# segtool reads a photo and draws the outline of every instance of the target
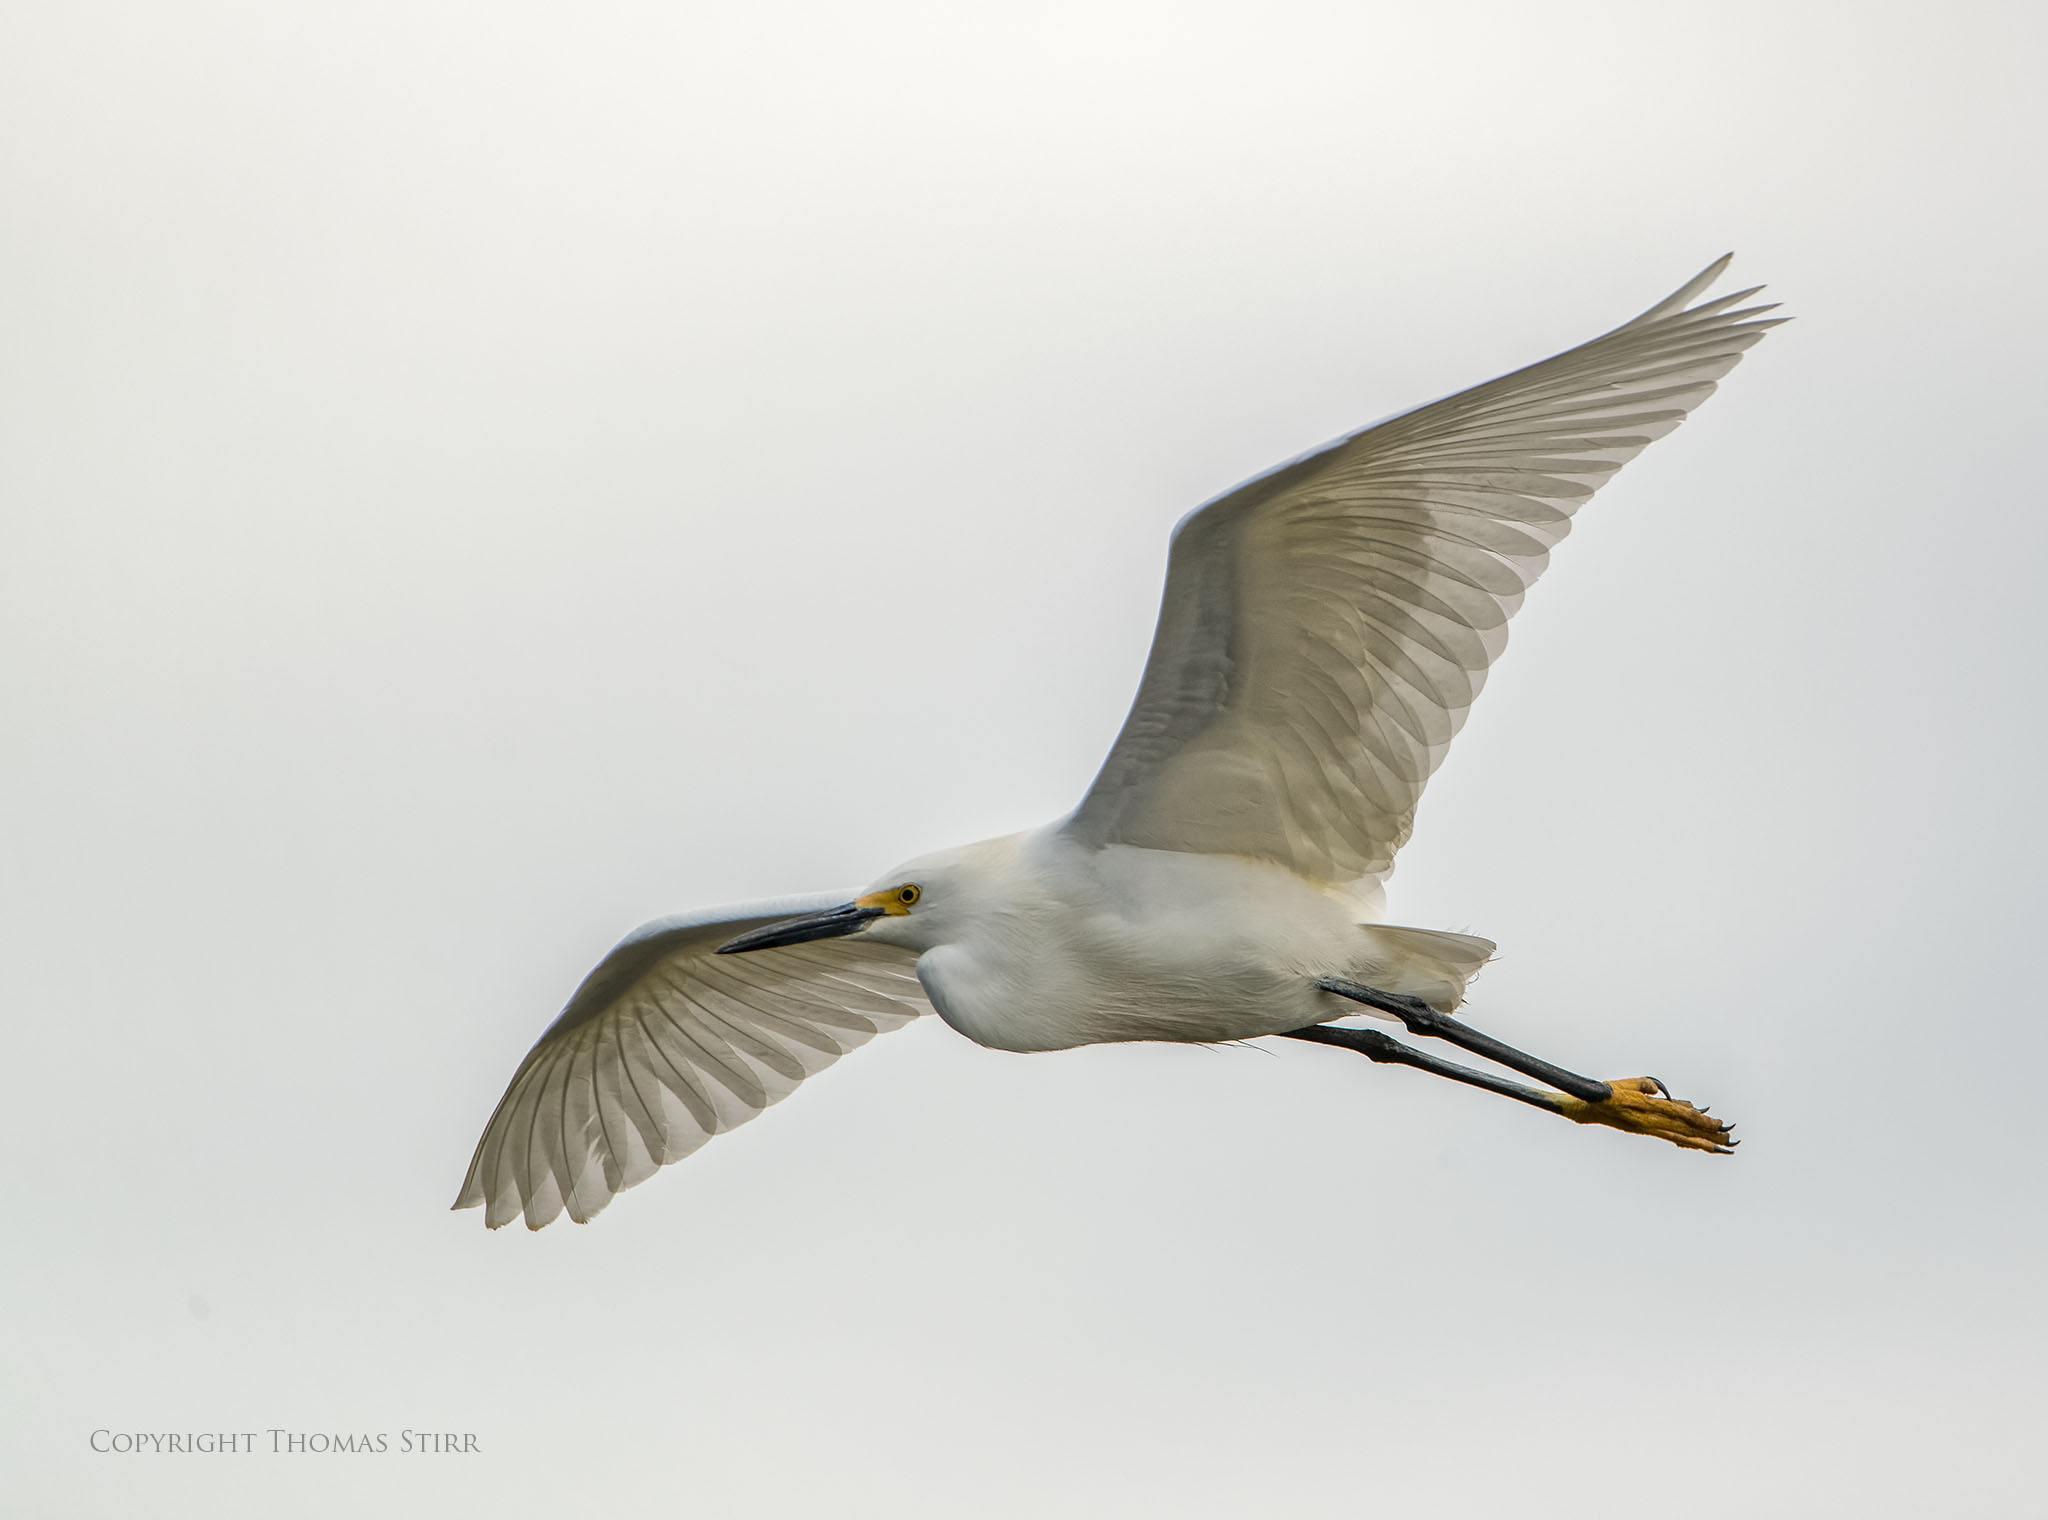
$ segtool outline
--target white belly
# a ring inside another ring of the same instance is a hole
[[[982,1045],[1013,1051],[1062,1049],[1092,1043],[1143,1040],[1211,1042],[1279,1033],[1357,1010],[1316,988],[1320,976],[1355,974],[1366,941],[1345,904],[1277,866],[1233,858],[1112,847],[1096,853],[1047,846],[1019,873],[1013,898],[920,958],[917,972],[934,1006],[949,1025]]]

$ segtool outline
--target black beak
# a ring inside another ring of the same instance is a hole
[[[885,915],[885,909],[850,903],[824,912],[778,921],[740,935],[716,948],[717,954],[730,954],[790,945],[852,934],[874,919]]]

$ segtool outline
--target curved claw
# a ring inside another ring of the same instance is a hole
[[[1648,1077],[1611,1081],[1609,1098],[1598,1102],[1564,1097],[1559,1110],[1566,1117],[1581,1124],[1600,1124],[1627,1132],[1653,1136],[1685,1148],[1720,1154],[1731,1153],[1736,1142],[1729,1137],[1733,1126],[1710,1117],[1705,1110],[1671,1097],[1663,1082]]]

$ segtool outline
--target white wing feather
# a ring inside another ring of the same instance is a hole
[[[1756,320],[1769,306],[1739,308],[1753,290],[1688,307],[1727,267],[1727,257],[1627,325],[1559,356],[1357,432],[1240,486],[1189,515],[1175,531],[1161,616],[1139,694],[1112,751],[1067,828],[1084,842],[1259,857],[1372,900],[1410,832],[1420,796],[1505,644],[1507,623],[1585,499],[1630,457],[1679,424],[1776,320]]]
[[[524,1213],[529,1227],[538,1230],[565,1210],[579,1223],[596,1215],[615,1195],[767,1108],[848,1051],[930,1009],[916,977],[914,952],[853,939],[826,940],[726,957],[714,956],[716,946],[761,924],[845,902],[850,894],[752,904],[650,923],[624,940],[596,967],[522,1062],[478,1144],[455,1208],[486,1206],[486,1224],[496,1229]]]

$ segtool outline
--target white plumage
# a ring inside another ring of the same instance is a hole
[[[1217,1041],[1303,1030],[1361,1010],[1320,985],[1333,977],[1450,1011],[1494,947],[1483,938],[1374,924],[1395,853],[1409,837],[1418,800],[1505,643],[1507,623],[1587,496],[1651,441],[1676,427],[1775,321],[1741,304],[1752,290],[1690,306],[1726,267],[1725,258],[1638,318],[1572,351],[1349,435],[1237,487],[1189,515],[1174,532],[1163,608],[1139,696],[1100,773],[1074,813],[1040,830],[925,857],[884,875],[867,896],[785,900],[648,925],[601,962],[523,1062],[481,1139],[456,1207],[485,1205],[487,1224],[590,1218],[619,1192],[773,1103],[847,1050],[933,1006],[953,1028],[989,1047],[1025,1051],[1125,1040]],[[1663,1133],[1653,1125],[1575,1113],[1572,1117]]]

